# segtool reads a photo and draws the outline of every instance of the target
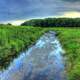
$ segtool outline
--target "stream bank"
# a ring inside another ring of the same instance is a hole
[[[1,72],[0,76],[0,80],[66,80],[65,71],[65,67],[63,55],[62,55],[64,52],[59,41],[56,37],[56,33],[52,31],[50,31],[46,33],[36,42],[36,44],[30,48],[25,52],[22,53],[18,58],[13,61],[8,69],[3,72]]]

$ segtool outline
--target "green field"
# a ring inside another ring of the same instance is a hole
[[[63,48],[65,51],[66,52],[64,56],[67,58],[66,63],[66,71],[68,74],[68,76],[69,80],[80,80],[80,28],[59,28],[61,27],[57,28],[59,27],[55,28],[42,28],[38,27],[34,28],[36,27],[24,26],[14,26],[4,25],[0,25],[0,69],[6,68],[7,66],[8,64],[9,66],[10,61],[11,61],[20,54],[20,52],[25,50],[28,49],[29,46],[35,43],[38,38],[47,31],[49,30],[53,30],[57,32],[58,33],[57,37],[58,37],[63,47]]]
[[[21,27],[23,26],[19,27],[12,26],[6,25],[8,26],[4,25],[1,25],[0,28],[0,69],[8,67],[6,66],[9,65],[10,61],[14,60],[12,59],[16,57],[21,53],[19,52],[26,50],[24,49],[28,49],[28,47],[32,44],[34,44],[37,39],[43,34],[43,30],[40,28],[36,28],[36,29],[32,27]]]
[[[66,64],[67,62],[66,68],[68,75],[69,80],[80,80],[80,28],[70,28],[72,29],[68,28],[64,28],[66,29],[61,29],[59,36],[58,36],[61,42],[66,54],[65,53],[65,57],[67,57]]]

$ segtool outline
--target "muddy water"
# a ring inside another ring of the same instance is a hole
[[[66,77],[64,71],[65,67],[64,64],[64,60],[62,55],[63,51],[59,41],[58,40],[55,35],[55,32],[49,31],[51,32],[46,33],[37,41],[35,45],[30,48],[25,52],[21,54],[18,58],[13,61],[8,69],[2,72],[0,72],[0,80],[66,80]]]

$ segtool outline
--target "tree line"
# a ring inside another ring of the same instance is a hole
[[[20,25],[25,26],[33,26],[38,27],[36,26],[45,27],[80,27],[80,18],[46,18],[44,19],[33,19],[25,22]]]

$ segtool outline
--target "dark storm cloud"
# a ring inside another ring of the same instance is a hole
[[[40,17],[53,16],[61,14],[64,12],[73,11],[80,11],[80,0],[0,0],[0,21],[10,20],[21,19],[25,19],[29,18]]]
[[[75,2],[80,1],[80,0],[62,0],[64,1],[71,2]]]

